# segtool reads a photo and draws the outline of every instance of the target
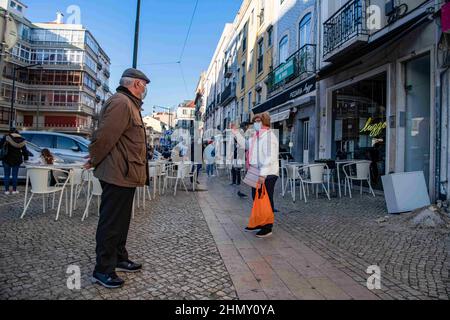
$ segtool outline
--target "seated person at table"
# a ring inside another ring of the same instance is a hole
[[[55,161],[54,162],[54,158],[50,151],[47,149],[42,149],[40,159],[40,164],[45,165],[53,165]]]

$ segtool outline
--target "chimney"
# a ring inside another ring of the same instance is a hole
[[[64,16],[61,12],[58,11],[56,14],[57,15],[55,23],[56,22],[58,24],[63,24],[63,20]]]

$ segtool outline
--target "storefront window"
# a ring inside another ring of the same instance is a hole
[[[363,160],[368,160],[372,161],[371,168],[371,176],[373,183],[378,189],[382,186],[380,178],[385,172],[386,136],[386,130],[387,126],[386,117],[386,100],[387,77],[386,72],[378,75],[336,90],[333,93],[333,143],[332,156],[338,160],[348,159]]]

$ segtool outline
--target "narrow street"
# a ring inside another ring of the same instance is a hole
[[[129,234],[128,249],[132,258],[145,264],[141,273],[123,275],[126,284],[122,289],[106,290],[89,282],[95,259],[95,232],[97,224],[96,207],[92,205],[88,219],[81,223],[84,201],[70,219],[63,210],[60,220],[56,222],[53,210],[42,213],[42,203],[40,199],[33,202],[33,207],[22,221],[18,218],[23,208],[22,196],[0,196],[0,299],[226,299],[340,299],[449,299],[449,242],[448,235],[426,230],[409,230],[402,216],[391,216],[386,223],[380,224],[374,220],[387,215],[382,197],[373,198],[368,195],[332,200],[310,198],[308,204],[298,200],[294,205],[289,194],[283,200],[276,191],[276,204],[278,209],[273,236],[267,239],[258,239],[251,233],[244,232],[252,200],[240,200],[226,178],[202,178],[202,184],[208,187],[208,192],[178,192],[175,198],[170,191],[147,203],[146,210],[137,209]],[[82,276],[81,290],[69,290],[66,285],[69,274],[65,274],[70,265],[80,266]],[[365,272],[370,265],[379,265],[381,269],[381,290],[368,290],[366,284],[369,275]]]

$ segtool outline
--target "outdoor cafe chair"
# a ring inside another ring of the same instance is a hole
[[[370,171],[370,167],[371,161],[365,160],[360,161],[355,161],[347,164],[343,166],[343,170],[345,175],[345,188],[349,187],[348,188],[350,198],[352,198],[352,192],[351,190],[353,185],[353,181],[360,181],[360,194],[363,195],[363,181],[367,181],[369,188],[369,192],[375,197],[374,191],[371,185]]]
[[[56,222],[59,218],[59,215],[63,196],[70,178],[71,173],[61,169],[52,168],[48,167],[27,167],[26,183],[24,205],[24,209],[22,214],[20,218],[23,219],[35,194],[36,195],[43,195],[43,213],[45,213],[46,208],[45,197],[49,195],[54,195],[60,192],[58,207],[56,215]],[[50,186],[49,181],[49,176],[53,170],[59,173],[63,173],[67,174],[69,178],[62,185],[56,186]],[[31,183],[31,195],[28,200],[28,190]],[[66,212],[69,212],[68,208],[67,193],[66,196]],[[54,209],[54,201],[52,207]]]
[[[283,179],[281,180],[286,180],[283,187],[283,191],[282,196],[284,197],[287,190],[287,187],[289,183],[289,189],[291,193],[293,201],[294,203],[296,200],[296,194],[295,190],[296,186],[296,181],[300,179],[298,168],[302,165],[296,164],[286,164],[282,170],[284,170],[286,174],[282,175]]]
[[[100,214],[100,208],[102,192],[102,189],[100,181],[95,177],[91,175],[90,183],[91,185],[89,189],[89,193],[86,206],[82,219],[83,222],[88,216],[90,205],[94,197],[97,197],[97,212],[99,216]]]
[[[316,196],[318,199],[318,186],[321,185],[325,192],[328,200],[331,200],[329,193],[329,178],[325,179],[326,173],[330,171],[326,164],[312,164],[304,166],[299,169],[299,176],[301,183],[301,191],[303,194],[305,203],[307,203],[306,186],[316,186]],[[328,189],[325,185],[326,182],[328,185]],[[308,189],[308,195],[309,193],[309,187]]]
[[[176,164],[172,164],[165,178],[165,183],[166,187],[169,180],[171,181],[175,180],[174,195],[175,197],[177,191],[178,183],[181,182],[185,189],[187,193],[189,191],[188,190],[184,180],[189,176],[192,167],[192,163],[181,162]],[[176,169],[175,171],[175,167],[177,167]]]

